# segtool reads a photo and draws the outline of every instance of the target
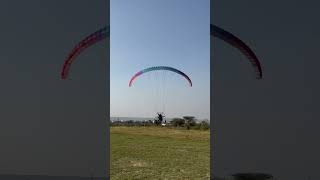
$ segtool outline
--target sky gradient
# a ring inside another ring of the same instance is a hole
[[[209,15],[210,11],[209,0],[196,1],[192,0],[177,0],[173,1],[169,0],[140,0],[136,1],[124,0],[112,0],[110,5],[111,7],[111,47],[110,51],[111,67],[110,72],[111,108],[110,112],[112,116],[154,117],[155,113],[151,107],[155,104],[151,85],[147,83],[141,83],[129,88],[128,83],[131,77],[138,71],[151,66],[170,66],[178,69],[189,75],[195,85],[191,88],[185,84],[181,84],[182,79],[169,79],[169,85],[166,89],[166,114],[170,117],[180,117],[184,115],[191,115],[201,118],[205,118],[209,119],[210,95],[210,52]]]

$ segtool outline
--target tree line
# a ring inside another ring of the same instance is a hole
[[[195,117],[191,116],[184,116],[181,118],[174,118],[165,124],[165,127],[173,128],[184,128],[188,130],[193,129],[202,130],[206,130],[210,129],[210,125],[208,120],[206,120],[198,121]],[[132,120],[120,121],[122,120],[112,121],[110,119],[110,125],[113,126],[161,126],[161,123],[157,122],[157,120],[153,120],[137,121]]]

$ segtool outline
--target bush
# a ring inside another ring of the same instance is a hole
[[[171,126],[178,127],[183,127],[185,123],[185,120],[180,118],[174,118],[169,122],[173,125]]]
[[[211,129],[210,128],[210,126],[208,122],[206,121],[201,121],[200,125],[200,129],[205,130]]]

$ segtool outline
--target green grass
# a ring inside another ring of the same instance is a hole
[[[169,180],[174,179],[190,179],[194,180],[201,179],[209,179],[210,169],[210,131],[189,130],[154,127],[111,127],[110,133],[111,135],[111,169],[110,171],[111,179],[116,180],[135,179],[139,180],[146,179],[150,180],[155,179],[165,179]]]

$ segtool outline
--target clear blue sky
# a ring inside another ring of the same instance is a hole
[[[151,66],[170,66],[178,69],[190,76],[194,84],[192,88],[188,87],[185,83],[183,79],[176,78],[168,79],[170,86],[166,87],[166,102],[165,108],[167,117],[180,117],[184,115],[191,115],[201,118],[205,118],[209,119],[210,113],[210,47],[209,18],[210,14],[209,0],[111,0],[111,31],[110,46],[111,68],[110,72],[111,108],[110,112],[112,116],[116,116],[151,117],[155,115],[154,108],[154,99],[150,84],[142,82],[133,87],[129,88],[128,83],[129,79],[138,71]]]

